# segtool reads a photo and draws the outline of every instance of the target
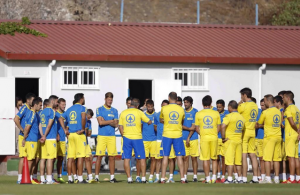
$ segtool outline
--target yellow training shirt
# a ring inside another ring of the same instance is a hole
[[[264,125],[264,138],[271,137],[281,137],[281,114],[280,110],[275,107],[271,107],[266,110],[263,111],[258,122],[259,124]]]
[[[229,140],[233,140],[237,142],[242,142],[242,131],[244,130],[245,126],[245,120],[242,115],[237,112],[233,112],[229,114],[225,116],[225,117],[223,120],[223,124],[227,125],[225,132],[225,138],[228,138]]]
[[[239,105],[238,108],[238,112],[242,115],[245,120],[245,129],[247,130],[251,130],[255,131],[255,126],[258,113],[258,106],[252,101],[248,101],[250,102],[245,102]]]
[[[298,108],[293,104],[291,104],[286,108],[284,113],[285,125],[285,139],[288,139],[289,136],[299,135],[298,134],[291,126],[288,120],[288,118],[292,117],[295,124],[296,124],[298,130],[299,126],[299,113],[300,113]]]

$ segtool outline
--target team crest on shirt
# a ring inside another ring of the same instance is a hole
[[[213,120],[211,116],[205,116],[203,119],[203,123],[207,126],[203,126],[204,129],[210,129],[214,127],[211,125],[213,122]]]
[[[31,144],[31,147],[34,148],[34,144]]]
[[[250,118],[249,122],[256,122],[257,114],[257,112],[254,108],[250,113],[251,120]]]
[[[40,117],[41,122],[43,125],[46,121],[45,120],[45,115],[43,113]]]
[[[54,143],[53,146],[56,147],[56,143]]]
[[[280,125],[279,124],[280,120],[280,116],[276,114],[277,115],[274,115],[273,119],[274,125],[273,123],[272,127],[279,127]]]
[[[84,146],[86,146],[86,142],[82,142],[84,143]]]
[[[241,133],[244,125],[243,121],[239,120],[236,124],[237,131],[236,129],[235,132],[236,133]]]
[[[77,116],[77,113],[74,111],[72,111],[72,113],[71,111],[69,115],[70,119],[71,120],[73,121],[76,120]]]
[[[173,111],[169,113],[169,119],[172,120],[167,123],[171,124],[178,124],[177,118],[178,120],[179,116],[179,113],[175,111]]]
[[[129,114],[126,116],[126,120],[128,124],[126,124],[127,127],[132,126],[136,126],[135,122],[134,124],[135,120],[135,116],[133,114]]]

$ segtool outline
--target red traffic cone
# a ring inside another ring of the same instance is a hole
[[[22,175],[22,179],[20,184],[32,184],[31,182],[29,170],[27,157],[24,157],[23,166]]]

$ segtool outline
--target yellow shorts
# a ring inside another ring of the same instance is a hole
[[[281,149],[282,153],[281,151],[282,156],[282,160],[285,161],[286,161],[286,154],[285,147],[285,143],[283,140],[281,143]]]
[[[161,140],[157,140],[156,143],[156,152],[155,159],[161,159],[164,157],[162,156],[161,155],[161,151],[163,150],[162,143],[161,145],[162,141]],[[172,144],[170,152],[169,159],[173,159],[177,157],[175,155],[175,151]]]
[[[192,140],[190,141],[190,145],[188,148],[186,145],[186,140],[184,140],[184,143],[186,156],[197,157],[199,157],[199,147],[198,140]]]
[[[106,154],[106,148],[107,150],[108,156],[115,156],[117,155],[116,142],[116,137],[114,136],[99,136],[98,134],[97,139],[96,156],[105,156]]]
[[[263,160],[268,162],[273,161],[280,161],[282,160],[281,149],[281,144],[282,138],[280,137],[268,137],[263,139]]]
[[[156,153],[157,141],[143,141],[145,150],[145,155],[146,159],[148,157],[155,157],[156,155]]]
[[[88,143],[86,146],[86,158],[91,156],[92,154],[91,149]]]
[[[46,140],[45,142],[41,144],[41,158],[44,159],[53,159],[57,158],[57,144],[56,140]]]
[[[223,144],[224,148],[225,164],[228,165],[242,165],[242,142],[238,142],[233,140],[228,140]]]
[[[257,157],[263,157],[263,143],[264,143],[263,139],[255,139],[255,141],[256,153]]]
[[[86,156],[85,154],[86,146],[86,136],[83,134],[79,135],[76,133],[70,133],[68,140],[68,150],[67,148],[68,157],[66,158],[82,158]]]
[[[200,160],[211,160],[209,159],[216,160],[217,158],[217,152],[218,144],[218,140],[212,141],[204,141],[200,139]]]
[[[290,136],[285,138],[285,143],[286,157],[291,157],[298,158],[298,146],[299,144],[298,139],[298,135],[293,135],[295,136]]]
[[[256,153],[255,142],[255,130],[248,130],[246,129],[243,133],[243,146],[242,144],[243,149],[243,153]]]
[[[223,150],[223,144],[222,139],[219,139],[218,137],[218,146],[217,155],[225,156],[224,155],[224,150],[223,152],[224,148]]]
[[[25,144],[25,151],[27,158],[27,160],[34,160],[36,158],[37,146],[37,142],[26,141]]]
[[[22,142],[24,138],[23,136],[19,135],[18,140],[19,153],[19,157],[23,157],[27,156],[26,152],[25,151],[25,147],[22,146]]]
[[[66,142],[64,141],[59,141],[57,144],[57,156],[59,156],[64,157],[66,153]]]
[[[41,158],[41,144],[39,140],[37,142],[37,149],[36,154],[36,158]]]

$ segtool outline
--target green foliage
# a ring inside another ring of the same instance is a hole
[[[26,25],[30,25],[31,23],[28,18],[29,17],[23,17],[22,20],[22,22],[1,22],[0,25],[0,35],[2,34],[6,35],[8,34],[14,36],[15,34],[15,32],[29,34],[31,34],[35,36],[47,37],[47,35],[36,30],[28,28]]]
[[[279,9],[277,13],[273,15],[272,21],[272,25],[277,25],[296,26],[300,26],[300,0],[293,0],[289,1],[286,1],[279,6]]]

